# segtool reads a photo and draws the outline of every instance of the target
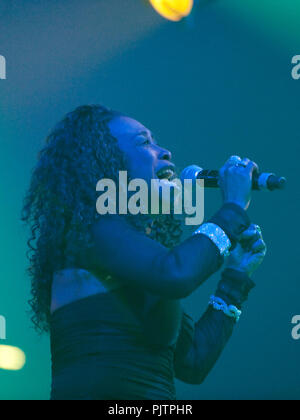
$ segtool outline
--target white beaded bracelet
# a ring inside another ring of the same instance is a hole
[[[213,307],[216,310],[221,311],[227,316],[235,319],[236,323],[239,321],[242,314],[242,310],[241,312],[236,306],[232,305],[228,305],[220,298],[213,296],[210,297],[209,305]]]
[[[232,245],[230,240],[224,231],[217,225],[213,223],[206,223],[202,225],[194,232],[194,235],[198,234],[202,234],[206,236],[219,248],[221,255],[228,256],[230,252],[229,251]]]

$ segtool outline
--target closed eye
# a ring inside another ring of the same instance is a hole
[[[138,144],[143,145],[150,145],[148,144],[158,145],[157,142],[154,137],[152,133],[151,134],[151,139],[147,132],[140,132],[137,137],[141,138],[144,140],[140,143]]]
[[[149,144],[149,143],[154,145],[158,145],[157,141],[153,138],[151,139],[153,140],[151,140],[147,138],[145,142],[148,144]]]
[[[149,139],[145,139],[143,143],[144,144],[151,144],[151,141]]]
[[[140,145],[144,146],[145,145],[151,145],[156,144],[152,141],[151,140],[151,139],[143,137],[140,138],[144,139],[140,142]]]

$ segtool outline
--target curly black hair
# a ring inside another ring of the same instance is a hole
[[[68,114],[54,129],[46,139],[46,144],[39,154],[36,166],[33,170],[29,188],[24,198],[21,219],[30,226],[31,235],[27,243],[29,248],[26,254],[30,264],[27,270],[31,279],[31,298],[29,302],[34,326],[38,332],[49,332],[52,281],[54,273],[68,267],[77,267],[79,250],[85,249],[92,245],[92,240],[90,227],[100,217],[96,210],[97,193],[96,186],[99,179],[108,178],[117,182],[119,171],[127,169],[126,158],[109,130],[108,123],[117,116],[125,115],[100,105],[89,105],[80,107]],[[128,216],[128,221],[138,229],[169,248],[179,243],[182,233],[181,222],[170,215],[162,215],[154,219],[144,215]]]

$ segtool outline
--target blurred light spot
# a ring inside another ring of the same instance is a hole
[[[193,8],[194,0],[150,0],[150,2],[156,11],[161,15],[167,19],[173,21],[179,21],[188,16],[191,12]]]
[[[15,371],[20,370],[23,368],[26,362],[26,357],[23,351],[19,348],[5,345],[0,345],[0,369],[9,370]]]

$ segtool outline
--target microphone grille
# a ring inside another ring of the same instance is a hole
[[[183,170],[180,177],[182,183],[185,179],[189,179],[196,180],[199,173],[203,171],[203,168],[200,167],[196,165],[190,165]]]

